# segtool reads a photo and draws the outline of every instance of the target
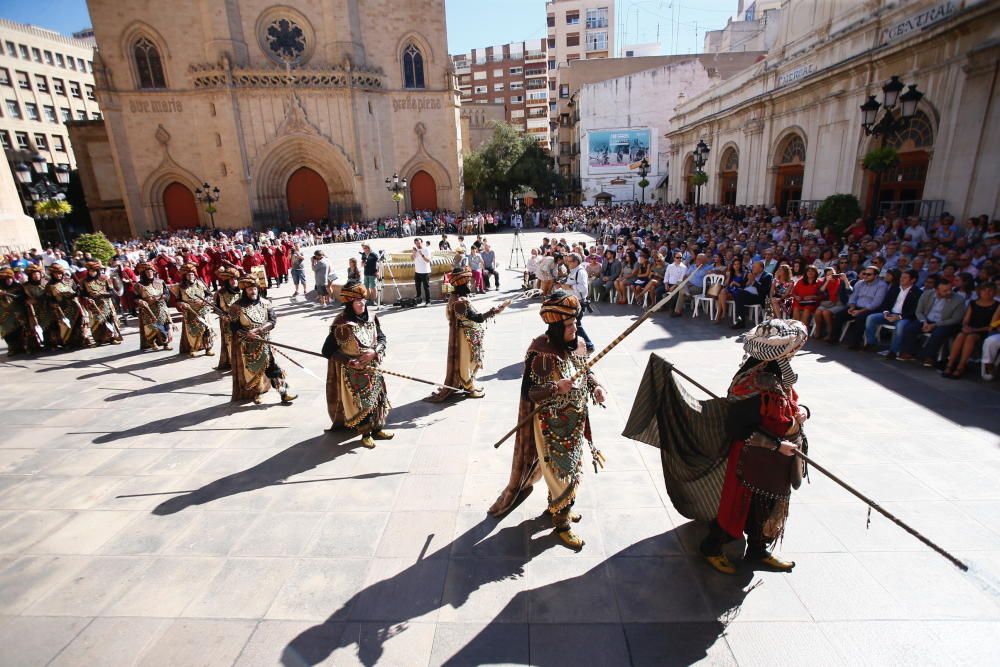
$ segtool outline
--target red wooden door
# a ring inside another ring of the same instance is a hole
[[[199,223],[198,209],[193,193],[181,183],[173,182],[163,192],[163,202],[169,230],[173,230],[198,227]]]
[[[433,211],[438,209],[435,181],[432,176],[424,171],[418,171],[413,176],[410,182],[411,208],[414,210],[429,210]]]
[[[312,220],[317,222],[329,216],[329,194],[326,183],[318,173],[307,167],[301,167],[292,174],[286,185],[286,195],[290,221],[297,224]]]

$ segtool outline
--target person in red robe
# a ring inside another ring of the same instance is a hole
[[[165,251],[160,251],[160,252],[153,261],[153,265],[157,273],[159,279],[165,282],[172,282],[170,274],[170,268],[174,266],[173,258],[168,256]]]
[[[282,244],[278,244],[273,247],[274,258],[276,266],[276,272],[277,282],[279,285],[287,281],[287,277],[289,269],[289,265],[284,246]]]
[[[264,245],[261,250],[261,253],[263,257],[265,272],[267,277],[268,287],[272,287],[272,282],[277,283],[278,269],[274,249],[268,245]]]

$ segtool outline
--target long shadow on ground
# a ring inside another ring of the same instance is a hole
[[[288,479],[353,452],[360,446],[353,433],[345,432],[325,433],[296,444],[247,469],[216,480],[200,488],[172,498],[158,505],[152,512],[156,515],[168,515],[176,513],[195,505],[201,505],[230,496],[284,483]],[[373,473],[338,479],[364,479],[389,475],[404,474],[399,472]],[[346,446],[342,446],[345,441],[352,438],[356,441]],[[328,480],[302,480],[301,483],[316,481],[332,481]]]

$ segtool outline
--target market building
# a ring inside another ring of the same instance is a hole
[[[704,170],[709,180],[699,195],[704,203],[774,204],[783,211],[799,207],[810,209],[832,193],[853,193],[869,213],[894,209],[931,219],[946,211],[961,217],[985,214],[996,218],[1000,212],[1000,170],[996,169],[1000,145],[1000,42],[997,38],[1000,3],[983,0],[937,0],[846,2],[799,0],[782,4],[777,40],[763,61],[679,105],[667,137],[670,142],[668,199],[692,201],[697,197],[693,148],[703,139],[711,150]],[[908,116],[898,129],[880,137],[864,131],[861,107],[871,96],[880,104],[894,102],[890,110],[896,120]],[[898,165],[878,175],[861,166],[867,153],[885,144],[898,150]],[[903,90],[882,89],[894,76],[907,87]]]

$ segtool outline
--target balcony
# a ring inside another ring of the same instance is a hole
[[[547,80],[530,80],[525,84],[525,88],[529,90],[543,90],[548,88]]]
[[[547,69],[542,68],[540,69],[526,69],[524,72],[524,76],[529,78],[534,77],[547,77],[548,73]]]
[[[524,53],[524,59],[527,61],[536,61],[540,60],[544,61],[547,60],[547,56],[546,52],[542,51],[528,51]]]

